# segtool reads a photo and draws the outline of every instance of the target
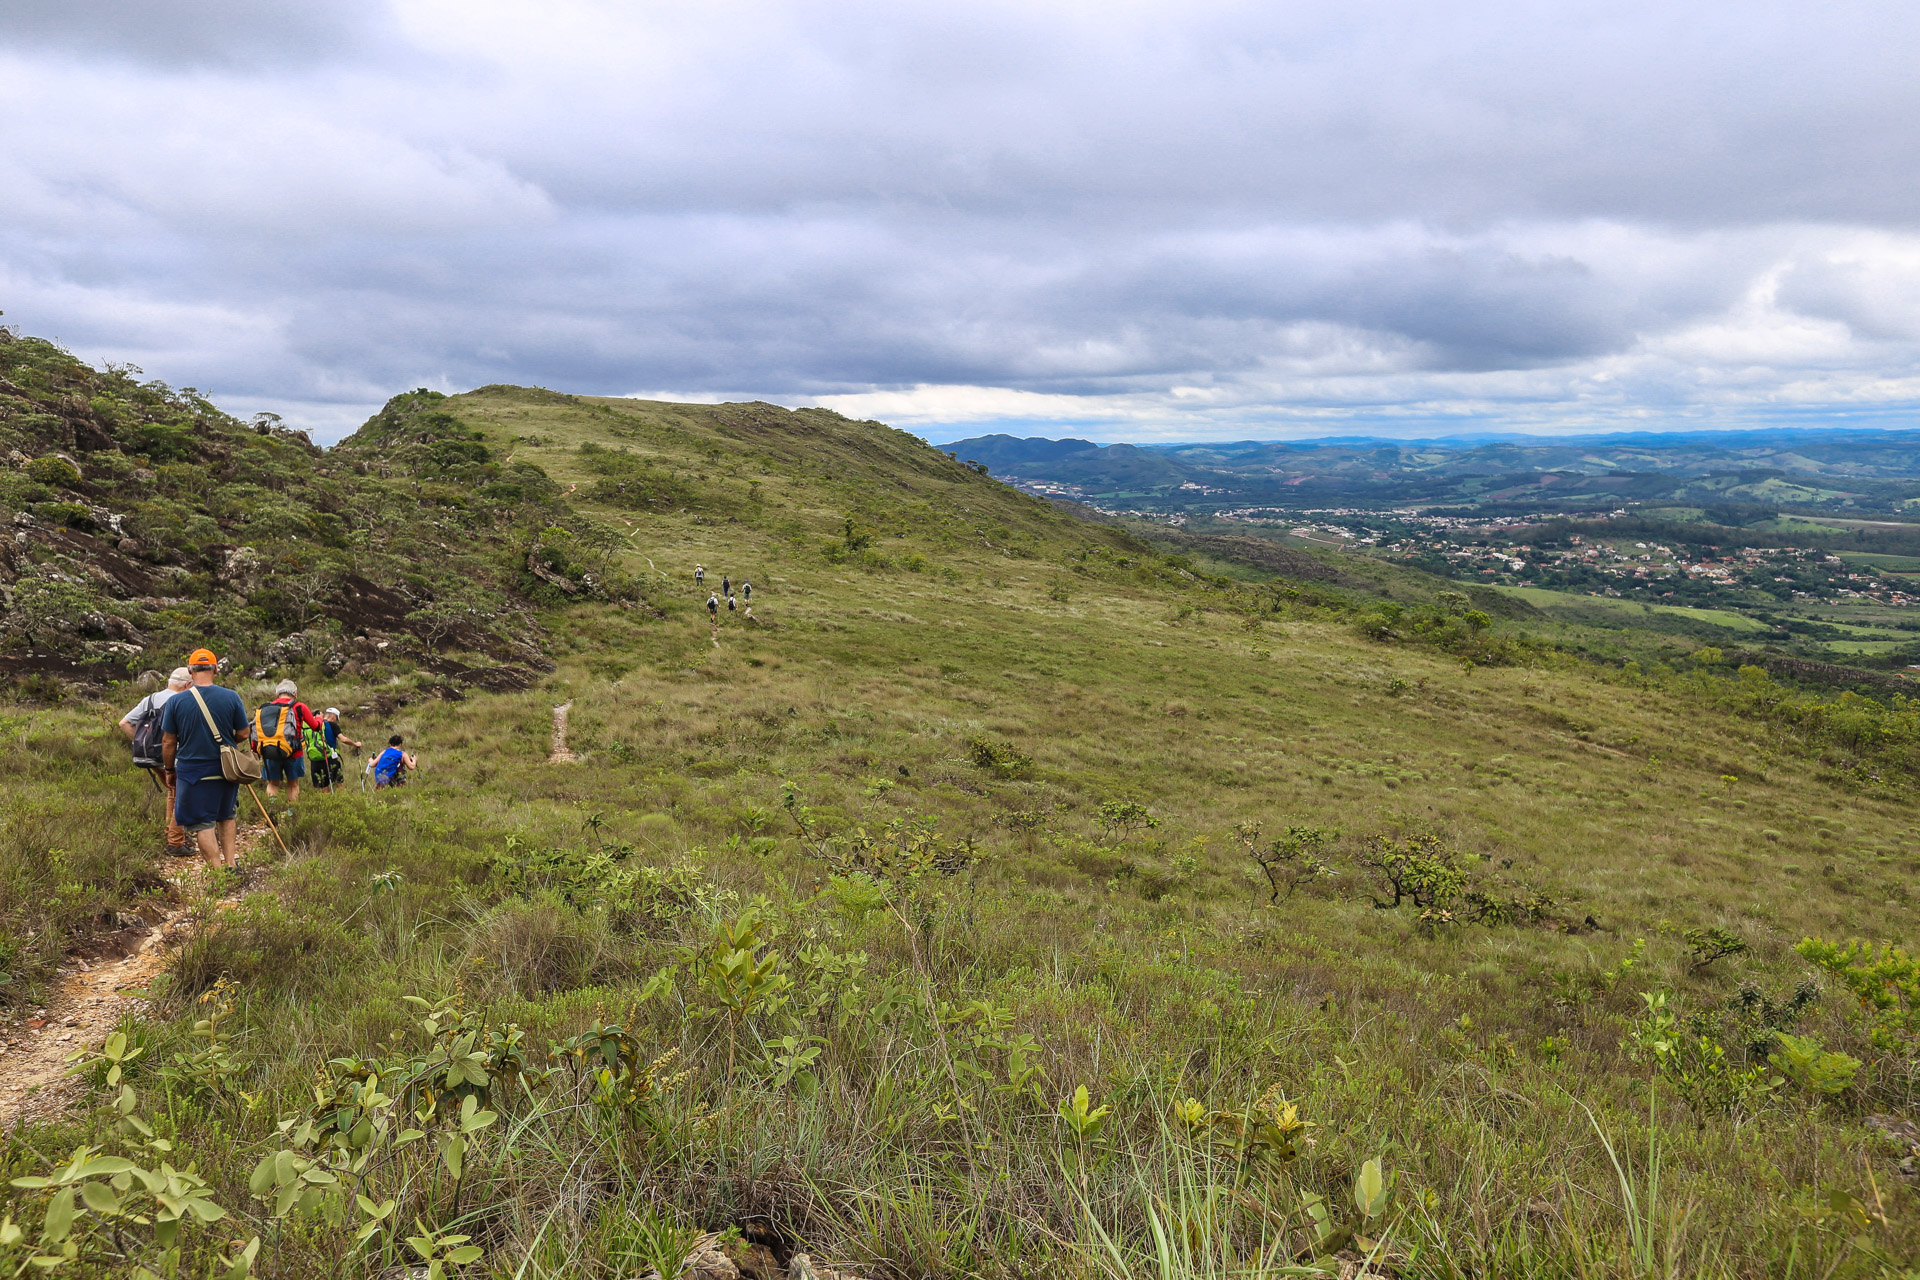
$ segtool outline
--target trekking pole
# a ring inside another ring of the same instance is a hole
[[[254,798],[263,818],[267,823],[282,851],[284,856],[290,858],[290,852],[272,820],[258,794],[249,783],[247,789],[250,795]]]

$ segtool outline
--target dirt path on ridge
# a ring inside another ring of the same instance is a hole
[[[69,953],[44,1004],[0,1022],[0,1133],[26,1122],[48,1120],[67,1110],[84,1093],[81,1082],[66,1072],[74,1052],[99,1047],[127,1013],[145,1013],[149,1002],[131,992],[146,990],[164,971],[173,953],[192,933],[191,911],[207,873],[203,859],[198,856],[160,859],[158,869],[170,886],[166,901],[144,904],[138,913],[122,913],[123,928],[87,939]],[[241,828],[242,859],[264,838],[271,842],[265,827]],[[217,902],[220,909],[231,909],[248,891],[245,883]]]
[[[553,708],[553,728],[549,763],[563,763],[576,762],[579,757],[567,746],[568,718],[572,704],[571,700]]]

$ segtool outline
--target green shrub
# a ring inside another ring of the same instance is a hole
[[[1431,833],[1418,833],[1402,838],[1379,832],[1368,837],[1363,851],[1356,860],[1360,865],[1377,873],[1383,882],[1381,892],[1393,895],[1387,901],[1375,894],[1370,900],[1376,909],[1394,909],[1407,900],[1424,910],[1447,912],[1466,888],[1466,875],[1457,853],[1447,847],[1440,837]]]
[[[94,526],[90,509],[83,504],[61,501],[34,504],[30,512],[38,519],[54,524],[85,530],[92,530]]]
[[[151,460],[157,462],[177,462],[190,460],[194,454],[194,431],[192,422],[152,422],[142,424],[134,431],[134,449]]]
[[[1777,1036],[1780,1048],[1767,1059],[1790,1080],[1807,1091],[1823,1096],[1834,1096],[1850,1088],[1862,1064],[1860,1060],[1842,1053],[1826,1052],[1816,1039],[1779,1032]]]
[[[49,645],[70,634],[81,617],[100,608],[102,602],[88,586],[49,577],[22,578],[13,589],[13,609],[5,616],[5,626],[20,633],[34,644]]]
[[[1031,758],[1021,753],[1010,744],[993,740],[983,735],[976,735],[968,740],[966,745],[967,757],[974,766],[1003,778],[1014,779],[1029,776],[1033,766]]]
[[[49,455],[32,459],[25,467],[26,474],[35,481],[53,487],[72,487],[81,481],[81,473],[74,464],[60,457]]]
[[[589,985],[615,951],[604,914],[574,911],[559,893],[548,891],[526,898],[508,899],[475,922],[468,934],[466,956],[482,964],[487,982],[496,994],[530,998]]]
[[[244,899],[237,907],[203,924],[175,958],[169,995],[177,999],[199,995],[225,976],[245,990],[267,992],[289,990],[346,968],[358,955],[362,944],[333,917],[293,911],[274,894],[254,894]]]

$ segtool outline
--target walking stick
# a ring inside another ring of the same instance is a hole
[[[247,789],[259,808],[263,818],[273,833],[277,842],[282,849],[283,855],[290,858],[290,853],[259,796],[251,784],[247,784]]]

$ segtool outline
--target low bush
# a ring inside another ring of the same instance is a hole
[[[227,912],[209,906],[203,913],[191,939],[181,948],[170,969],[169,998],[186,1000],[212,988],[223,977],[250,994],[288,994],[323,984],[353,966],[363,953],[365,940],[348,931],[335,917],[294,910],[272,893],[254,893]]]
[[[487,911],[468,928],[464,953],[469,963],[479,964],[478,982],[494,997],[534,998],[590,985],[628,969],[620,960],[632,952],[617,945],[605,911],[578,911],[552,890],[510,899]]]

